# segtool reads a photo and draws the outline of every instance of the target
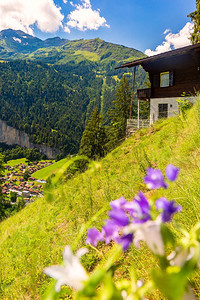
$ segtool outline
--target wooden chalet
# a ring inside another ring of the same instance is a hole
[[[138,100],[150,100],[150,124],[160,118],[171,116],[179,112],[178,107],[177,99],[183,96],[183,92],[193,102],[198,91],[200,93],[200,44],[195,44],[153,56],[141,59],[121,65],[119,68],[134,67],[141,65],[145,71],[149,73],[151,88],[145,89],[137,89],[137,96]]]

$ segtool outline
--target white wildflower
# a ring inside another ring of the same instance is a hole
[[[44,269],[44,273],[49,276],[57,280],[57,282],[55,288],[56,291],[59,292],[62,285],[67,285],[77,290],[81,290],[83,287],[83,282],[87,280],[88,276],[85,270],[81,264],[80,261],[80,257],[85,254],[86,254],[88,250],[86,248],[82,248],[77,251],[76,255],[73,255],[70,246],[66,246],[63,253],[63,260],[64,264],[63,266],[59,265],[51,266]]]
[[[175,266],[177,266],[182,267],[185,262],[190,260],[194,255],[194,251],[195,251],[193,247],[189,247],[191,248],[177,248],[175,252],[174,250],[167,258],[170,262],[170,265]]]
[[[162,238],[161,229],[161,221],[158,217],[155,221],[148,221],[143,223],[137,224],[132,224],[126,227],[123,234],[134,233],[134,238],[133,242],[138,249],[140,245],[140,241],[145,241],[150,249],[154,254],[162,256],[165,254],[164,243]]]

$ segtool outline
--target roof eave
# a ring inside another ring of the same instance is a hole
[[[186,53],[192,50],[195,50],[199,48],[200,51],[200,42],[199,44],[191,45],[173,50],[159,54],[153,56],[147,57],[137,60],[127,63],[121,65],[121,66],[114,68],[117,69],[128,67],[128,68],[140,65],[142,65],[149,62],[158,60],[170,57],[178,55],[181,55]]]

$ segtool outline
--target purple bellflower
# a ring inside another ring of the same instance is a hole
[[[129,202],[128,201],[125,205],[125,208],[130,214],[133,218],[133,222],[136,223],[142,223],[147,221],[151,219],[150,212],[150,206],[147,199],[144,194],[140,191],[133,201]]]
[[[108,214],[111,219],[112,220],[113,220],[116,225],[119,226],[127,226],[129,223],[129,218],[126,213],[123,209],[115,209],[117,208],[110,210]]]
[[[103,236],[104,234],[106,244],[107,244],[112,240],[116,240],[119,236],[120,227],[118,227],[114,221],[109,219],[107,221],[106,219],[106,224],[103,226],[102,231]]]
[[[161,212],[160,216],[155,220],[152,219],[151,214],[151,206],[144,194],[140,191],[130,203],[123,196],[115,200],[110,203],[111,209],[108,213],[109,217],[105,222],[105,224],[102,228],[102,232],[100,232],[95,228],[91,228],[88,232],[86,243],[87,245],[89,243],[96,247],[98,242],[104,240],[107,245],[112,240],[120,244],[124,251],[128,249],[132,242],[137,246],[141,240],[145,241],[151,250],[156,254],[162,256],[164,255],[164,245],[161,232],[161,223],[170,221],[174,213],[181,211],[181,206],[177,205],[175,201],[169,201],[163,197],[159,199],[155,202],[156,209]],[[144,177],[144,181],[150,189],[167,188],[167,185],[164,177],[162,173],[159,169],[148,168],[146,176]],[[172,165],[168,165],[166,169],[166,176],[168,180],[175,181],[180,170]]]
[[[122,209],[125,204],[128,202],[126,200],[123,196],[119,198],[119,199],[111,201],[110,204],[111,208],[114,209]]]
[[[171,181],[175,181],[176,180],[179,173],[179,168],[176,168],[174,165],[170,164],[169,164],[166,169],[166,175],[167,179]]]
[[[157,210],[160,211],[160,210],[162,211],[161,216],[162,222],[169,222],[171,219],[174,213],[180,212],[182,209],[182,207],[178,205],[177,205],[175,201],[168,201],[166,198],[162,197],[160,199],[156,200],[155,205]]]
[[[89,229],[87,233],[87,235],[86,244],[90,244],[94,246],[95,247],[96,247],[99,241],[103,241],[104,240],[103,235],[103,234],[99,232],[96,228],[92,227],[94,228]]]
[[[117,239],[117,243],[121,245],[124,252],[125,251],[126,251],[130,246],[133,240],[133,234],[131,233],[126,235],[125,235]]]
[[[147,170],[147,174],[144,178],[144,182],[150,190],[151,189],[157,189],[163,187],[163,188],[167,188],[167,184],[165,182],[164,177],[162,173],[159,169],[148,168]]]

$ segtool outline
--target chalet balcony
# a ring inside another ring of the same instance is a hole
[[[148,88],[144,89],[138,89],[137,92],[137,98],[140,100],[149,100],[151,96],[151,88]]]

